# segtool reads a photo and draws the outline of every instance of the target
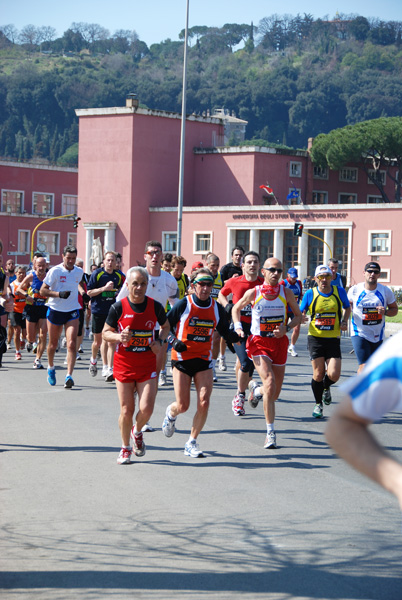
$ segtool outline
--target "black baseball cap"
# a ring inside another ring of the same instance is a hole
[[[376,262],[370,262],[365,265],[364,271],[366,271],[369,269],[378,269],[380,272],[381,270],[381,269],[380,265]]]

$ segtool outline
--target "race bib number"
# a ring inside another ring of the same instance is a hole
[[[245,307],[241,309],[241,316],[251,317],[251,312],[252,308],[251,303],[245,306]]]
[[[335,326],[336,318],[336,313],[320,313],[322,314],[317,313],[315,317],[315,326],[317,330],[326,331],[330,331],[334,330]]]
[[[362,324],[366,326],[373,326],[382,323],[382,315],[379,314],[376,307],[362,307]]]
[[[101,297],[105,300],[110,301],[114,299],[117,293],[117,289],[113,289],[111,290],[104,291],[101,293]]]
[[[125,350],[129,352],[142,352],[146,351],[150,349],[149,347],[153,339],[152,331],[148,330],[131,330],[132,336],[129,346],[125,347]]]
[[[211,334],[213,330],[214,326],[214,322],[211,320],[199,319],[196,317],[192,317],[189,322],[188,326],[189,330],[187,335],[187,339],[192,341],[205,342],[209,342],[211,338]]]
[[[268,316],[260,318],[260,333],[261,337],[274,337],[274,330],[278,327],[283,323],[283,317],[279,315],[280,316]]]

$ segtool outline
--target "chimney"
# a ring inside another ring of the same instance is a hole
[[[137,109],[139,105],[139,101],[137,95],[134,93],[129,93],[126,98],[126,107],[128,108],[132,108],[135,110]]]

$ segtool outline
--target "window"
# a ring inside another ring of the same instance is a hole
[[[243,247],[245,250],[245,252],[249,251],[250,247],[250,234],[249,230],[238,230],[236,231],[235,240],[235,245]]]
[[[312,204],[328,204],[328,192],[322,191],[313,191],[312,198]]]
[[[356,168],[345,168],[340,170],[339,175],[339,181],[350,182],[354,182],[355,184],[358,180],[358,169]]]
[[[339,261],[339,267],[338,272],[346,277],[348,276],[348,249],[349,233],[348,229],[335,229],[334,232],[334,255]]]
[[[18,252],[23,253],[30,253],[30,231],[26,230],[19,230],[18,233]]]
[[[301,189],[298,189],[294,187],[293,188],[289,188],[289,193],[287,197],[287,199],[290,205],[297,205],[301,204]]]
[[[212,232],[206,232],[200,233],[194,232],[194,240],[195,244],[194,253],[207,253],[212,251]]]
[[[78,214],[77,213],[77,206],[78,198],[77,196],[63,195],[62,198],[62,215]]]
[[[369,243],[368,254],[373,255],[391,255],[391,231],[369,231]]]
[[[300,162],[295,162],[291,161],[290,164],[290,173],[289,173],[291,177],[301,177],[302,167],[302,163]]]
[[[60,245],[60,234],[53,232],[38,232],[38,245],[42,244],[46,246],[45,252],[49,254],[58,254],[60,253],[59,249]]]
[[[367,203],[371,203],[378,204],[383,203],[383,198],[380,196],[374,196],[370,195],[368,196],[367,197]]]
[[[274,250],[274,230],[260,230],[259,241],[259,252],[261,263],[264,264],[265,260],[274,256],[273,250]]]
[[[75,233],[68,233],[67,236],[67,245],[77,247],[77,234]]]
[[[284,233],[284,273],[286,273],[290,267],[297,267],[298,263],[298,248],[299,238],[293,235],[293,230],[286,230]]]
[[[368,172],[369,173],[371,177],[378,180],[382,185],[386,185],[386,171],[384,170],[379,170],[375,171],[374,169],[369,169]],[[374,183],[368,176],[368,183],[372,185],[374,185]]]
[[[167,252],[176,253],[177,251],[177,232],[162,232],[162,242],[163,252]]]
[[[340,193],[339,195],[338,193],[338,203],[341,204],[356,204],[357,202],[357,194]]]
[[[323,264],[323,250],[324,244],[322,240],[324,237],[324,230],[315,230],[314,232],[315,238],[308,236],[308,274],[314,275],[317,266]]]
[[[381,272],[379,276],[377,281],[381,282],[382,283],[389,283],[390,281],[390,269],[387,269],[381,268]]]
[[[48,214],[52,215],[53,213],[54,194],[35,193],[34,191],[33,195],[33,199],[32,214]]]
[[[329,168],[325,167],[314,166],[313,169],[313,178],[318,179],[323,179],[328,180],[328,169]]]
[[[2,190],[1,207],[1,212],[14,213],[23,213],[23,200],[24,196],[23,192],[10,190]]]

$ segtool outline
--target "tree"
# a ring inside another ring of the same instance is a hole
[[[339,129],[334,130],[327,134],[321,134],[314,140],[310,155],[313,163],[323,167],[327,166],[336,171],[350,163],[360,163],[368,177],[378,189],[384,202],[390,202],[382,183],[380,169],[385,169],[388,176],[395,184],[395,202],[401,202],[402,166],[402,117],[388,117],[359,123]]]

